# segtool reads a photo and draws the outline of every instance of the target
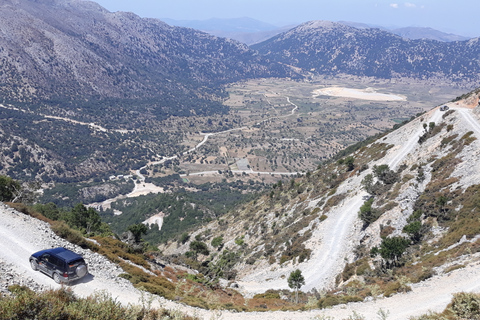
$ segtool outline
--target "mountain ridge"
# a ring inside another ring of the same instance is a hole
[[[169,26],[157,19],[142,19],[134,14],[122,12],[110,13],[95,3],[82,1],[17,1],[11,0],[0,7],[3,16],[0,43],[3,54],[1,61],[4,83],[1,89],[5,100],[15,101],[28,99],[38,101],[63,98],[79,101],[107,98],[144,100],[165,98],[171,103],[183,108],[182,104],[175,101],[178,95],[189,95],[198,98],[218,100],[223,95],[219,89],[206,90],[205,85],[221,84],[254,76],[285,75],[285,69],[278,65],[276,71],[272,72],[272,65],[243,44],[234,41],[211,36],[196,30]],[[56,18],[63,15],[62,21]]]
[[[299,67],[314,73],[335,75],[341,73],[363,76],[371,76],[383,78],[409,77],[461,83],[478,83],[479,79],[478,74],[480,67],[478,63],[478,56],[480,49],[478,38],[462,41],[450,42],[446,43],[432,40],[409,40],[380,29],[359,29],[342,24],[328,21],[310,21],[261,43],[251,46],[262,54],[269,58],[292,66]]]

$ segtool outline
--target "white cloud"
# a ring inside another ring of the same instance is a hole
[[[416,5],[412,3],[407,2],[403,5],[405,5],[405,7],[412,8],[416,8]]]
[[[400,6],[397,5],[399,4],[393,3],[389,5],[391,6],[391,7],[396,9]]]

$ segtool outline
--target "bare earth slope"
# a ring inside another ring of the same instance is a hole
[[[274,270],[270,268],[259,268],[254,272],[242,278],[239,283],[244,291],[249,294],[264,292],[265,288],[280,289],[288,289],[286,278],[294,269],[300,268],[305,277],[306,284],[302,289],[306,291],[315,288],[319,290],[330,288],[334,284],[336,275],[342,271],[345,261],[349,259],[355,245],[359,244],[360,236],[361,221],[357,218],[359,209],[363,202],[362,197],[368,194],[361,189],[360,182],[371,170],[366,170],[362,174],[354,176],[348,179],[338,187],[338,194],[345,192],[349,195],[335,208],[329,213],[328,218],[313,231],[313,235],[308,244],[308,248],[312,249],[312,255],[309,260],[298,265],[286,264]],[[385,157],[370,165],[370,169],[375,165],[388,164],[394,171],[400,164],[405,163],[412,158],[418,159],[418,152],[423,152],[417,140],[424,130],[418,119],[387,136],[385,142],[394,146]],[[436,109],[425,115],[424,122],[439,122],[443,113]],[[465,120],[466,115],[470,116],[471,111],[463,108],[461,114]],[[312,199],[309,206],[314,208],[319,199]],[[472,120],[474,124],[478,124],[478,120]],[[470,123],[465,122],[465,129]]]

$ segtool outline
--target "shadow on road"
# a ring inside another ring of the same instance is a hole
[[[87,274],[87,275],[80,279],[75,281],[73,281],[67,284],[69,286],[74,286],[78,284],[84,283],[88,283],[94,280],[94,275],[93,275],[90,273]]]

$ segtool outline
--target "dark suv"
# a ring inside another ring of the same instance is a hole
[[[88,269],[84,259],[79,254],[59,246],[58,248],[48,249],[37,252],[31,255],[30,259],[30,263],[33,270],[39,270],[53,278],[56,283],[67,283],[82,278],[88,274]]]

